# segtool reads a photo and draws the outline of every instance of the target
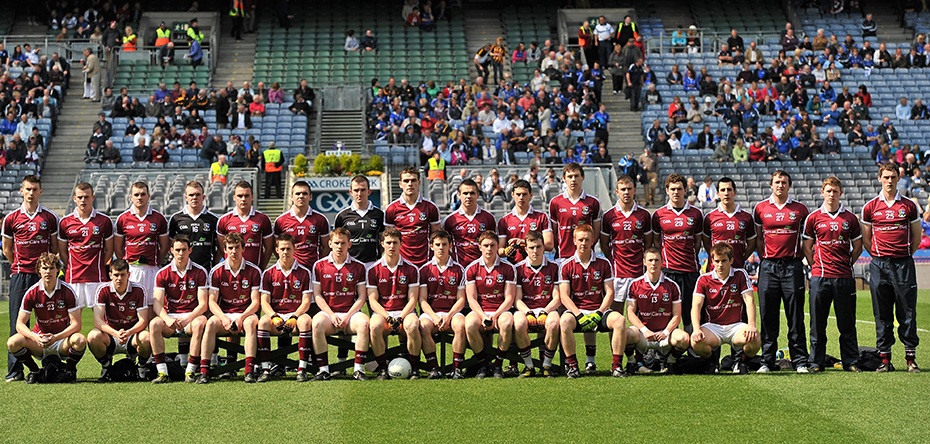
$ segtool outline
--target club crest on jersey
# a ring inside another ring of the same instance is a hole
[[[457,277],[455,276],[449,276],[448,281],[450,285],[455,285],[457,280]]]
[[[310,234],[315,234],[316,232],[316,226],[314,225],[309,225],[308,229]]]
[[[905,209],[902,208],[898,210],[898,217],[902,217],[902,218],[906,216],[906,212]]]
[[[635,221],[635,227],[637,230],[642,229],[643,225],[642,221]]]
[[[249,283],[250,283],[248,279],[243,279],[242,282],[242,288],[249,288]]]
[[[688,217],[687,219],[687,223],[689,226],[693,226],[694,224],[694,218],[692,217]]]
[[[503,283],[504,281],[504,276],[502,275],[497,275],[496,279],[497,283]]]
[[[845,230],[849,229],[849,223],[848,221],[844,221],[842,225],[842,228]]]
[[[60,309],[64,309],[66,305],[64,300],[62,299],[57,301],[57,308]]]
[[[419,220],[422,221],[426,221],[427,218],[425,213],[424,212],[420,212],[419,215]]]
[[[601,276],[600,272],[595,270],[594,272],[593,270],[593,279],[598,280],[600,280]]]
[[[670,300],[670,296],[668,292],[662,294],[662,300],[663,302],[667,302]]]
[[[191,289],[192,289],[196,287],[196,284],[194,280],[192,279],[188,281],[188,288]]]
[[[738,224],[738,226],[740,230],[744,230],[745,228],[745,222],[743,221],[739,221]]]
[[[98,226],[94,226],[92,231],[94,235],[99,235],[100,233],[100,227]]]
[[[486,224],[484,223],[479,223],[479,231],[484,232],[486,228]]]
[[[157,231],[157,225],[154,223],[150,223],[149,227],[150,231],[154,232]]]
[[[792,220],[796,220],[797,216],[798,215],[794,212],[789,212],[789,219]]]
[[[210,224],[208,223],[204,223],[203,226],[204,231],[209,231],[210,229]]]
[[[544,283],[548,285],[551,284],[552,284],[552,277],[548,275],[547,274],[544,278]]]
[[[134,301],[129,301],[128,306],[130,310],[136,310],[136,302]]]
[[[590,210],[588,206],[583,206],[581,209],[582,214],[584,215],[588,215],[590,211]]]
[[[536,231],[537,229],[537,223],[535,222],[530,222],[529,227],[531,231]]]
[[[731,284],[729,290],[734,293],[738,291],[738,289],[737,284],[733,283],[735,284]]]
[[[407,278],[405,275],[402,275],[398,276],[398,283],[401,284],[406,284],[407,280]]]
[[[350,272],[346,274],[346,278],[349,282],[350,281],[354,280],[354,274]]]
[[[251,229],[254,232],[258,232],[259,230],[259,225],[257,224],[252,224]]]
[[[48,226],[46,221],[41,221],[40,224],[40,229],[45,230],[47,229],[47,225]]]
[[[300,290],[301,288],[301,281],[297,280],[295,280],[292,285],[292,288],[296,290]]]

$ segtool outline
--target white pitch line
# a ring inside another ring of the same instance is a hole
[[[855,321],[858,323],[862,323],[871,325],[875,325],[875,321],[870,321],[858,319]],[[920,332],[926,333],[930,333],[930,330],[922,329],[917,327],[917,331]],[[836,320],[836,316],[828,316],[829,320],[830,319]],[[810,317],[809,313],[805,312],[805,317]]]

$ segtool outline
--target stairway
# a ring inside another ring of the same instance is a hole
[[[696,23],[691,12],[690,4],[679,0],[652,0],[649,4],[649,10],[655,9],[656,13],[651,15],[660,17],[668,35],[680,25],[685,31],[691,25]],[[638,11],[639,15],[643,14]]]
[[[337,141],[343,141],[348,149],[354,152],[360,153],[364,138],[363,123],[363,113],[359,110],[338,111],[330,110],[323,110],[321,115],[322,121],[321,132],[318,137],[320,138],[320,151],[323,152],[330,150]]]
[[[42,172],[43,189],[42,204],[56,213],[60,217],[64,216],[70,203],[76,175],[83,167],[84,154],[97,115],[101,110],[100,103],[81,99],[82,87],[79,81],[73,82],[63,98],[63,106],[58,120],[56,133],[51,143],[44,170]]]
[[[607,147],[609,153],[614,161],[618,161],[630,151],[637,157],[641,154],[643,147],[641,131],[641,112],[630,112],[630,101],[624,98],[622,93],[616,95],[612,94],[613,88],[612,79],[609,75],[602,88],[602,101],[607,107],[607,111],[611,118],[609,139]]]
[[[504,37],[504,41],[508,51],[513,51],[506,39],[506,30],[502,25],[501,14],[494,10],[487,10],[480,8],[465,8],[463,12],[467,31],[466,36],[466,47],[469,52],[469,76],[473,81],[477,76],[477,70],[473,60],[474,54],[487,43],[494,44],[497,37]],[[510,57],[505,55],[504,79],[513,79],[510,67]],[[485,78],[485,84],[492,84]]]
[[[219,44],[220,48],[216,58],[217,66],[213,73],[212,88],[221,88],[226,86],[227,82],[231,82],[237,89],[242,87],[242,83],[246,81],[252,82],[254,69],[256,46],[256,33],[242,34],[242,40],[238,41],[227,32],[232,29],[231,18],[224,14],[221,24],[221,31]],[[265,81],[268,88],[272,79],[256,79],[256,81]]]
[[[878,25],[877,35],[879,42],[911,42],[914,37],[914,33],[903,26],[900,18],[894,8],[877,8],[872,14]]]

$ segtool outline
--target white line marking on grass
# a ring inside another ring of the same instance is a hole
[[[862,323],[871,325],[875,325],[875,322],[866,320],[857,319],[856,322],[858,323]],[[917,327],[917,331],[920,332],[926,333],[930,333],[930,330],[922,329]],[[833,320],[837,320],[835,316],[829,316],[828,318]],[[810,317],[809,313],[805,312],[805,317]]]

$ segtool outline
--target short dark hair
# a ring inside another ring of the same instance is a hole
[[[278,235],[275,241],[275,246],[277,247],[278,242],[282,242],[282,241],[291,243],[292,246],[295,245],[295,241],[293,236],[287,233],[283,233],[279,235]]]
[[[110,272],[126,271],[129,270],[129,265],[127,261],[123,259],[119,258],[110,262],[109,268]]]
[[[526,235],[524,240],[528,243],[530,241],[538,242],[543,243],[544,239],[541,233],[537,231],[529,231]]]
[[[514,183],[512,190],[512,192],[516,190],[518,188],[522,188],[528,190],[532,190],[531,185],[527,180],[521,179]]]
[[[172,238],[172,245],[175,243],[180,242],[185,244],[189,247],[191,246],[191,242],[189,237],[185,234],[178,234]]]
[[[243,237],[240,233],[236,232],[231,232],[225,236],[225,245],[237,244],[243,247],[245,246]]]
[[[478,185],[473,179],[469,178],[464,180],[458,185],[457,192],[461,192],[461,188],[464,186],[468,186],[473,187],[480,191],[480,187]]]
[[[791,186],[792,182],[792,180],[790,174],[786,171],[782,169],[778,169],[771,174],[770,181],[770,186],[773,182],[773,179],[778,176],[782,176],[786,178],[787,178],[789,187]]]
[[[380,239],[382,242],[386,238],[390,237],[395,238],[400,241],[404,240],[403,239],[403,235],[401,231],[394,227],[387,227],[381,232]]]
[[[726,176],[719,179],[717,185],[717,189],[719,190],[720,189],[722,184],[727,183],[728,183],[732,186],[734,191],[738,190],[737,189],[735,182],[732,178]]]
[[[252,186],[251,182],[244,180],[240,180],[242,181],[237,182],[235,186],[235,188],[239,188],[252,190]]]
[[[22,179],[22,183],[28,182],[36,184],[38,184],[40,189],[41,189],[41,181],[39,177],[35,174],[31,174],[26,176]]]

